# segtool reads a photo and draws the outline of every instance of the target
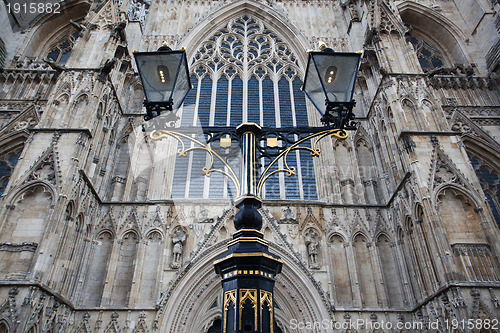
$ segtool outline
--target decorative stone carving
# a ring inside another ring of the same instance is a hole
[[[492,302],[495,308],[499,308],[500,307],[500,303],[495,294],[493,288],[492,289],[491,287],[487,289],[489,290]]]
[[[116,333],[120,332],[118,321],[119,315],[116,311],[111,314],[111,320],[104,332],[106,333],[111,332]]]
[[[181,256],[182,258],[183,249],[187,236],[181,229],[177,229],[175,232],[175,236],[172,241],[173,243],[172,256],[172,260],[171,267],[175,269],[179,268],[181,264]]]
[[[27,251],[30,252],[35,252],[38,246],[38,244],[33,242],[24,242],[20,244],[13,243],[7,242],[1,242],[0,245],[0,251],[17,252]]]
[[[298,223],[297,219],[293,216],[293,214],[289,205],[288,205],[284,208],[282,216],[282,218],[278,220],[278,223],[283,224],[298,224]]]
[[[305,240],[307,248],[308,255],[309,261],[309,267],[312,269],[319,269],[320,267],[318,260],[318,253],[319,237],[316,232],[312,229],[308,230],[305,236]]]
[[[199,217],[194,220],[198,223],[213,223],[214,221],[214,219],[209,217],[209,213],[207,209],[202,205],[200,208]]]
[[[129,6],[128,15],[129,22],[130,21],[139,21],[142,26],[146,25],[145,24],[146,19],[149,12],[149,6],[151,5],[151,1],[149,0],[132,0]]]

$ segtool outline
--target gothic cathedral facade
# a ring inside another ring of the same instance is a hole
[[[194,333],[221,332],[222,288],[212,263],[226,250],[233,228],[235,185],[222,172],[203,175],[203,168],[211,163],[210,155],[190,142],[172,138],[153,140],[142,130],[144,97],[133,55],[133,51],[155,51],[165,42],[173,49],[186,48],[193,87],[179,111],[178,127],[235,126],[247,121],[270,127],[320,126],[320,116],[301,90],[309,49],[317,49],[319,41],[339,52],[363,51],[355,93],[358,128],[345,140],[326,138],[320,141],[321,155],[313,158],[307,151],[293,151],[272,170],[277,171],[287,163],[296,167],[295,176],[276,171],[263,187],[263,229],[271,251],[283,258],[283,271],[275,278],[275,332],[452,332],[494,332],[500,329],[500,102],[500,3],[496,0],[114,0],[17,1],[4,0],[0,6],[0,333],[27,332],[129,332]],[[238,169],[240,158],[236,152],[215,168],[225,171]],[[192,150],[184,157],[176,153],[182,145]],[[37,4],[36,13],[29,12],[31,2]]]

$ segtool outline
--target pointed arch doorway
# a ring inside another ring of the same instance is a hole
[[[203,251],[191,261],[189,268],[180,271],[168,289],[164,291],[159,307],[157,318],[158,324],[158,332],[195,333],[206,333],[218,328],[218,322],[222,317],[222,290],[220,277],[216,275],[212,263],[226,251],[226,242],[222,241]],[[318,288],[317,282],[313,281],[304,268],[296,264],[296,260],[281,246],[271,243],[270,251],[280,256],[284,262],[282,272],[277,276],[274,293],[275,297],[275,320],[277,324],[276,332],[291,333],[301,333],[298,329],[291,325],[292,322],[319,322],[332,319],[332,314],[322,293]]]

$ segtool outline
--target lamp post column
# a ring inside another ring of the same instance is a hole
[[[257,175],[258,177],[256,158],[256,140],[261,131],[261,127],[254,123],[245,123],[240,125],[236,128],[237,134],[241,136],[242,140],[242,160],[240,174],[241,193],[239,197],[236,201],[236,205],[239,209],[234,219],[235,228],[238,230],[243,229],[253,229],[260,230],[262,226],[262,218],[257,209],[261,207],[262,202],[257,193]]]
[[[257,195],[257,186],[256,141],[261,129],[258,125],[251,123],[246,123],[238,126],[237,131],[242,138],[242,160],[240,178],[242,192],[237,201],[238,212],[235,216],[234,223],[237,230],[229,244],[225,254],[214,262],[216,273],[221,276],[224,296],[222,305],[223,323],[223,333],[238,333],[242,332],[261,333],[274,333],[274,297],[273,292],[275,276],[281,272],[282,262],[279,257],[269,252],[268,247],[268,242],[263,238],[263,234],[259,231],[262,226],[262,217],[258,211],[261,206],[261,200]]]

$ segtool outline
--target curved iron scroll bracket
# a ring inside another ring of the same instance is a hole
[[[260,199],[263,185],[271,176],[280,172],[285,172],[287,177],[295,175],[296,171],[295,167],[291,167],[288,165],[287,158],[289,153],[294,150],[304,150],[309,151],[312,157],[318,157],[322,151],[317,145],[320,140],[329,135],[338,139],[345,139],[348,137],[348,133],[343,129],[329,129],[327,130],[312,134],[299,140],[287,148],[280,152],[280,154],[275,158],[272,161],[265,169],[258,180],[257,187],[257,195]],[[269,172],[272,166],[283,157],[285,158],[283,159],[285,168],[276,170]],[[302,143],[314,138],[317,138],[312,143],[311,147],[301,146]]]
[[[181,157],[187,157],[188,153],[192,151],[199,150],[207,152],[210,157],[210,161],[208,165],[202,168],[203,175],[209,177],[210,177],[213,172],[218,172],[229,178],[234,184],[236,189],[236,193],[240,194],[241,186],[236,174],[229,164],[227,163],[225,159],[212,149],[206,144],[188,135],[179,132],[160,129],[151,131],[150,136],[152,140],[160,140],[169,136],[174,138],[181,144],[181,148],[177,150],[178,156]],[[221,161],[228,170],[228,172],[218,169],[213,169],[214,161],[214,157]],[[186,149],[183,139],[184,138],[200,146],[191,147]]]

